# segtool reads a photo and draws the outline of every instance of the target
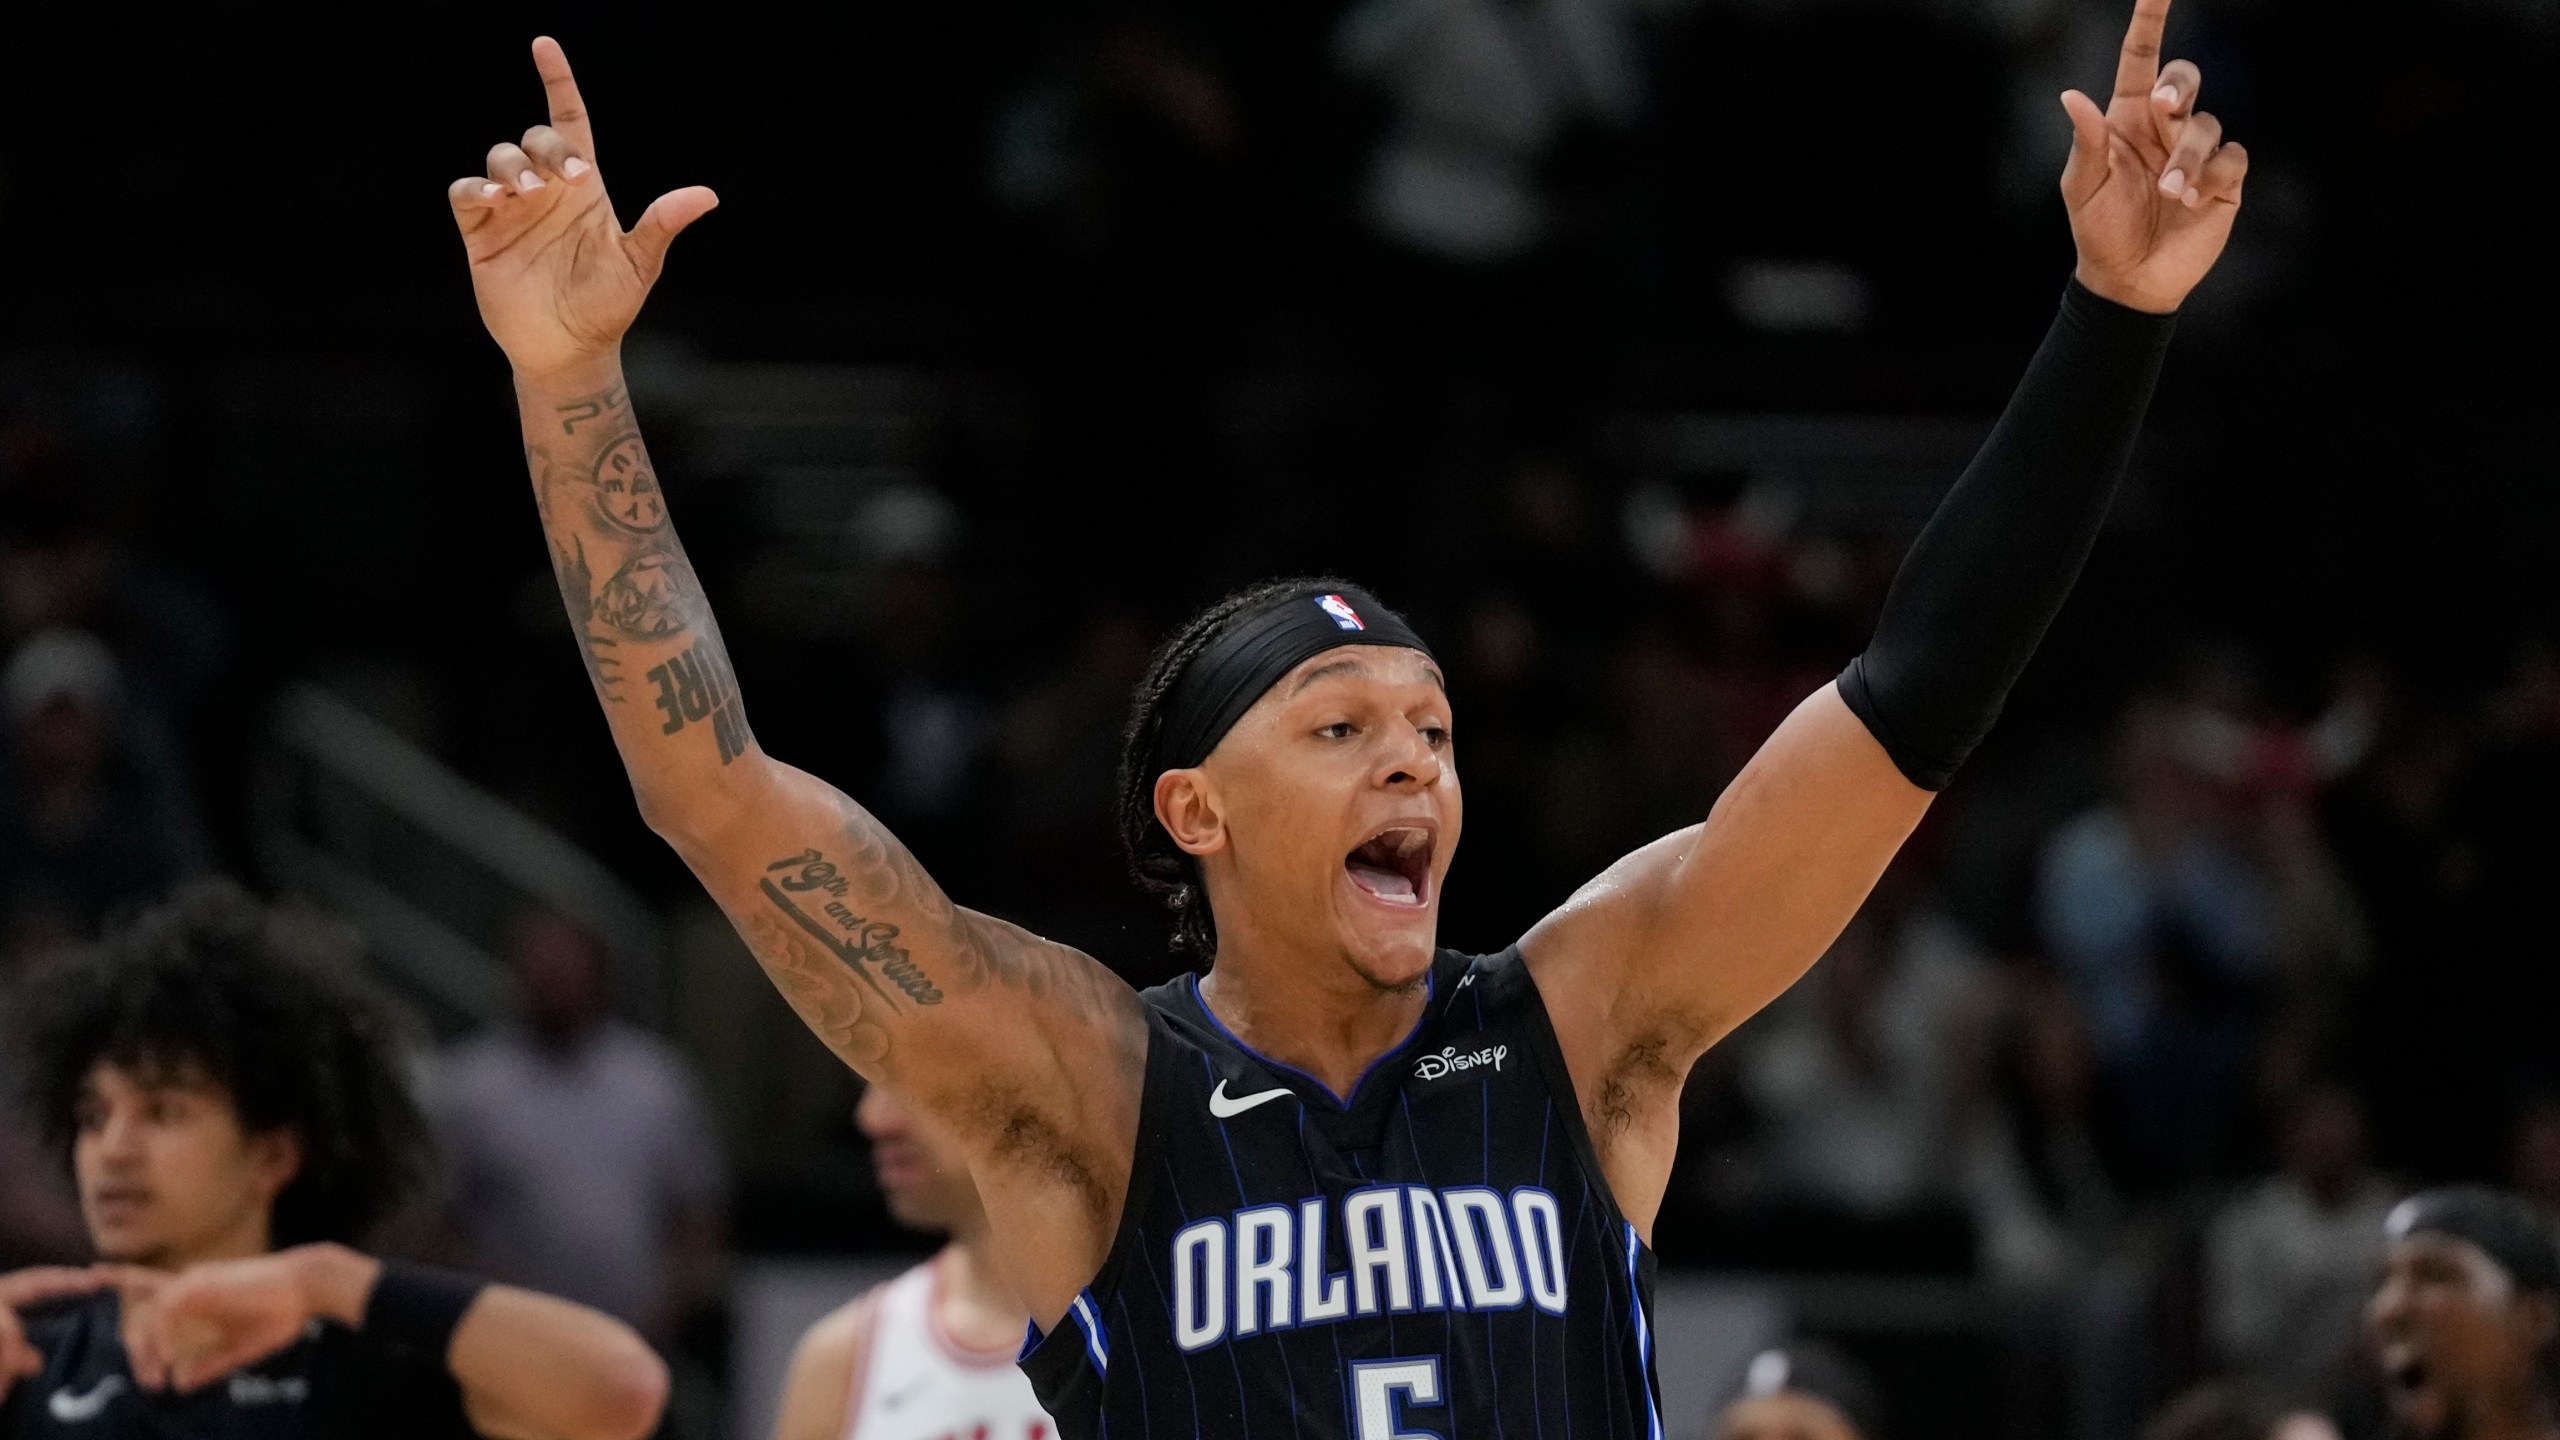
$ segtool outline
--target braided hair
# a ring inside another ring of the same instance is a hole
[[[1230,594],[1194,615],[1155,649],[1134,694],[1131,715],[1124,732],[1119,777],[1118,827],[1133,877],[1142,890],[1162,898],[1173,919],[1172,947],[1205,968],[1216,952],[1216,928],[1203,889],[1198,861],[1176,845],[1155,814],[1156,753],[1168,698],[1193,660],[1230,629],[1238,618],[1292,594],[1350,589],[1350,582],[1334,577],[1300,577],[1270,580]]]

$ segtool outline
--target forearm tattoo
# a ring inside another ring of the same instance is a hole
[[[699,582],[670,526],[663,495],[631,410],[626,387],[619,386],[551,405],[547,417],[529,412],[527,458],[564,606],[578,635],[593,688],[606,705],[627,704],[626,683],[636,673],[648,681],[662,722],[653,733],[671,743],[703,744],[676,739],[690,728],[708,732],[711,751],[724,766],[745,753],[752,741],[729,660]]]

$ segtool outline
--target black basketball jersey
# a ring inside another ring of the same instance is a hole
[[[1420,1440],[1661,1440],[1649,1331],[1654,1261],[1604,1186],[1543,1003],[1516,948],[1488,958],[1440,952],[1430,970],[1428,1006],[1413,1033],[1369,1068],[1346,1102],[1312,1077],[1255,1053],[1223,1028],[1188,977],[1145,992],[1150,1033],[1139,1136],[1123,1218],[1102,1269],[1048,1336],[1031,1335],[1022,1363],[1065,1440]]]

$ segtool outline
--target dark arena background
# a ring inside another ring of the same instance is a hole
[[[443,187],[542,114],[526,42],[553,33],[576,61],[623,217],[675,184],[716,187],[626,347],[634,394],[767,748],[861,797],[961,899],[1084,947],[1143,984],[1177,973],[1110,828],[1117,729],[1151,640],[1223,589],[1279,572],[1345,573],[1406,610],[1448,663],[1471,805],[1442,935],[1490,951],[1627,848],[1700,816],[1761,738],[1861,645],[1901,551],[2005,401],[2072,262],[2055,180],[2069,140],[2058,91],[2104,86],[2124,16],[2115,0],[1228,0],[1222,3],[296,7],[240,1],[138,9],[26,3],[0,19],[0,985],[188,875],[220,871],[343,919],[444,1052],[514,1023],[545,954],[603,955],[616,1012],[682,1057],[704,1118],[648,1142],[664,1235],[609,1263],[666,1278],[642,1323],[677,1368],[668,1435],[761,1437],[798,1327],[927,1245],[886,1219],[850,1109],[859,1083],[804,1034],[676,858],[641,825],[563,623],[526,484],[505,363],[477,319]],[[1665,1424],[1700,1440],[1756,1350],[1789,1334],[1829,1339],[1875,1377],[1889,1434],[2130,1438],[2176,1396],[2219,1376],[2312,1396],[2351,1438],[2383,1416],[2355,1335],[2391,1201],[2421,1183],[2492,1180],[2560,1205],[2560,585],[2549,116],[2560,15],[2547,0],[2179,0],[2168,35],[2255,164],[2231,249],[2188,306],[2129,478],[2086,576],[1991,737],[1828,959],[1695,1072],[1659,1245]],[[86,1255],[51,1164],[14,1119],[0,1126],[0,1266]],[[450,1248],[482,1193],[458,1174],[392,1244]],[[1449,132],[1482,156],[1461,184],[1400,183]]]

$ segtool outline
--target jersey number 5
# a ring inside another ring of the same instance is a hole
[[[1442,1404],[1440,1365],[1438,1356],[1354,1363],[1350,1368],[1356,1440],[1441,1440],[1434,1432],[1398,1429],[1399,1412],[1405,1403],[1428,1406]]]

